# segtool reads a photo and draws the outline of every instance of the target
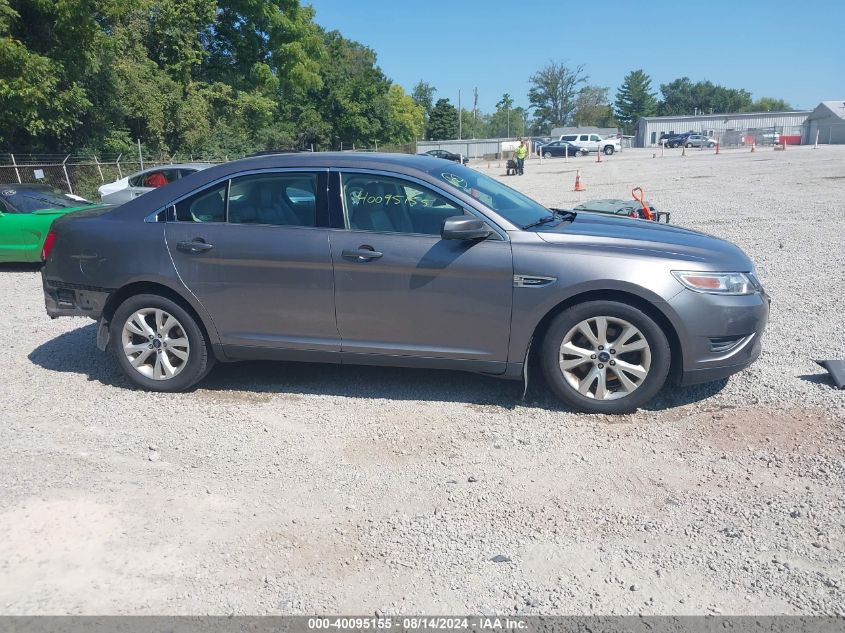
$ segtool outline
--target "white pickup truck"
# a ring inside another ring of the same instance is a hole
[[[582,148],[590,152],[596,152],[601,151],[607,155],[611,155],[616,151],[621,151],[621,144],[618,138],[612,137],[605,138],[597,134],[564,134],[559,137],[559,140],[565,141]]]

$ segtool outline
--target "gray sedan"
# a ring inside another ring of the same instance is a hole
[[[581,411],[611,413],[630,411],[648,402],[668,380],[684,383],[713,381],[741,370],[758,357],[770,304],[745,253],[731,243],[697,232],[646,221],[546,208],[499,182],[464,166],[428,157],[379,154],[303,153],[246,159],[217,166],[114,209],[73,214],[54,223],[42,275],[47,312],[51,317],[85,315],[99,321],[97,345],[111,353],[130,380],[143,389],[170,392],[188,389],[203,379],[215,362],[266,359],[457,369],[526,381],[529,362],[536,356],[549,388],[568,405]]]

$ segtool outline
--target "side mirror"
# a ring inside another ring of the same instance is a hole
[[[464,215],[465,216],[454,216],[450,217],[445,220],[441,229],[441,235],[442,239],[458,240],[474,240],[483,239],[489,236],[492,232],[488,225],[478,218]]]

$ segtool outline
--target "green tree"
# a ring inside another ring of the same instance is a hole
[[[586,86],[579,91],[575,101],[575,110],[573,116],[574,125],[583,126],[610,127],[618,127],[608,97],[609,89],[605,87],[591,86]]]
[[[584,67],[580,65],[571,69],[562,62],[550,61],[547,65],[539,70],[530,77],[531,86],[528,93],[530,105],[535,109],[535,127],[543,129],[549,129],[553,127],[566,125],[571,121],[575,108],[575,101],[580,85],[587,82],[588,77],[582,73]]]
[[[615,116],[622,125],[625,134],[631,134],[637,121],[643,117],[654,116],[657,112],[658,105],[655,94],[651,90],[651,79],[643,70],[639,69],[630,72],[625,76],[622,86],[618,89],[615,102]]]
[[[756,112],[782,112],[793,111],[794,109],[786,100],[769,97],[763,97],[753,102],[749,107],[747,111]]]
[[[660,89],[663,97],[659,105],[659,114],[664,115],[691,115],[697,113],[724,113],[748,111],[752,106],[751,94],[747,90],[726,88],[722,86],[716,85],[709,81],[692,82],[688,77],[682,77],[666,84],[661,84]]]
[[[415,102],[413,98],[405,93],[401,86],[394,84],[389,87],[388,93],[389,111],[387,133],[384,142],[389,143],[409,143],[421,138],[424,130],[425,111],[423,107]]]
[[[411,96],[415,103],[423,108],[426,119],[427,121],[433,107],[433,99],[436,92],[436,88],[430,84],[422,80],[420,80],[414,87]]]
[[[426,134],[427,138],[434,140],[446,140],[458,138],[458,113],[456,108],[446,98],[442,98],[437,101],[430,114]]]

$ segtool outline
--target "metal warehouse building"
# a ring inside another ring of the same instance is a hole
[[[805,134],[802,140],[803,144],[812,144],[816,142],[827,144],[845,144],[845,101],[824,101],[808,116],[805,128]]]
[[[718,140],[724,145],[742,144],[749,135],[755,137],[758,143],[773,142],[776,135],[793,139],[796,144],[801,142],[803,127],[811,111],[795,111],[791,112],[773,112],[647,117],[641,118],[635,128],[634,147],[647,147],[659,145],[661,134],[692,132],[702,134]]]

